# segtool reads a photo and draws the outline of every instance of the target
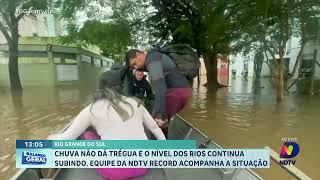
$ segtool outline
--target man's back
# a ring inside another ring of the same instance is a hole
[[[166,96],[167,90],[171,89],[180,88],[189,88],[188,82],[185,76],[177,70],[175,65],[173,61],[166,55],[157,51],[150,51],[147,55],[145,63],[145,66],[150,76],[150,80],[152,87],[155,92],[155,98],[152,115],[157,118],[161,119],[162,118],[167,118],[166,107]]]
[[[150,79],[151,83],[155,83],[153,82],[160,78],[164,78],[167,86],[167,88],[182,88],[189,87],[188,81],[187,80],[185,76],[176,69],[176,65],[175,64],[170,57],[163,53],[161,53],[157,51],[152,51],[148,52],[145,64],[146,68],[148,71],[150,75]]]

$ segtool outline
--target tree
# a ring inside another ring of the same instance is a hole
[[[143,0],[115,1],[117,0],[102,1],[96,0],[92,1],[86,0],[82,0],[79,2],[76,0],[71,0],[69,1],[63,1],[61,5],[62,13],[62,18],[68,22],[67,29],[69,34],[61,40],[64,44],[74,43],[76,40],[76,44],[85,46],[88,44],[93,44],[98,46],[102,50],[102,54],[112,58],[119,62],[123,60],[122,56],[129,46],[136,46],[139,44],[143,44],[144,39],[140,37],[143,29],[144,18],[148,4]],[[77,24],[76,21],[78,12],[82,12],[87,20],[82,24]],[[109,9],[109,10],[98,15],[95,13],[101,12],[101,9]],[[143,36],[146,36],[145,31]],[[70,6],[73,8],[68,8]]]
[[[132,45],[132,40],[130,27],[127,21],[121,22],[102,22],[95,20],[87,20],[81,29],[74,32],[62,39],[62,42],[67,44],[76,42],[73,40],[77,39],[79,45],[85,46],[89,44],[93,44],[99,46],[102,51],[102,55],[113,58],[117,62],[121,62],[122,60],[120,55],[125,51],[129,45]],[[72,31],[70,29],[69,33]]]
[[[257,79],[260,78],[262,67],[264,60],[264,58],[263,49],[261,48],[259,49],[255,52],[254,59],[254,69],[255,75]]]
[[[276,62],[276,66],[277,70],[275,74],[277,78],[277,100],[280,101],[283,99],[284,80],[283,76],[283,72],[284,56],[287,42],[293,34],[293,30],[295,26],[295,19],[297,8],[297,1],[293,0],[281,0],[277,1],[269,0],[265,1],[259,0],[252,0],[250,1],[237,1],[237,3],[245,4],[245,6],[239,6],[243,8],[240,8],[236,6],[231,6],[230,11],[236,12],[233,17],[238,24],[240,28],[240,32],[242,40],[245,39],[245,43],[249,46],[257,44],[262,45],[267,53],[272,56],[273,61]]]
[[[10,83],[12,91],[21,91],[22,88],[19,75],[18,64],[18,49],[19,31],[18,26],[19,22],[24,16],[26,11],[37,10],[42,10],[47,9],[48,5],[49,4],[47,0],[0,0],[0,30],[4,36],[7,41],[9,49],[9,63],[8,63]]]
[[[209,1],[201,0],[187,1],[181,0],[177,1],[161,0],[153,0],[152,3],[157,12],[148,19],[149,28],[153,30],[152,35],[159,38],[157,43],[162,44],[167,42],[180,43],[185,43],[190,45],[197,50],[198,54],[202,56],[204,59],[207,72],[208,87],[219,87],[219,84],[217,80],[217,54],[229,54],[229,45],[231,37],[229,26],[229,22],[225,17],[225,13],[226,1]]]
[[[297,73],[298,67],[302,58],[304,48],[307,42],[310,41],[318,39],[320,34],[320,2],[315,0],[307,0],[301,1],[301,0],[297,2],[296,25],[294,31],[294,35],[301,38],[300,41],[300,49],[298,54],[296,60],[294,67],[291,74],[291,78],[295,77]]]

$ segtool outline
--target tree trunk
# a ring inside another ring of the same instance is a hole
[[[262,62],[255,60],[254,63],[254,70],[256,78],[260,78],[261,74],[262,66],[263,60]]]
[[[267,60],[266,63],[267,64],[269,68],[270,78],[272,84],[275,88],[277,85],[277,81],[278,81],[277,77],[279,76],[277,76],[278,66],[277,62],[274,52],[273,54],[271,50],[269,50],[265,49],[265,55]],[[269,59],[267,55],[267,52],[269,52],[269,53],[272,57],[272,59]]]
[[[298,71],[297,72],[298,68],[298,67],[300,63],[300,62],[302,59],[302,54],[305,44],[304,40],[301,45],[301,46],[300,50],[296,59],[296,62],[295,62],[293,70],[290,78],[294,78],[296,75]]]
[[[255,74],[256,78],[258,78],[259,80],[260,76],[260,71],[259,70],[255,68]]]
[[[219,82],[218,84],[217,73],[217,54],[210,55],[206,54],[203,55],[203,56],[206,69],[207,83],[204,85],[208,87],[208,88],[212,88],[215,89],[220,87]]]
[[[18,31],[18,22],[12,22],[11,35],[12,39],[11,42],[8,42],[9,50],[9,64],[8,62],[9,70],[9,75],[11,88],[12,92],[17,91],[21,91],[22,89],[22,88],[19,75],[18,64],[18,40],[19,36]]]
[[[276,60],[278,59],[271,59],[267,60],[270,62],[267,63],[269,68],[270,80],[273,86],[276,87],[277,87],[278,81],[278,66],[279,68],[278,63],[280,63]]]
[[[259,92],[260,91],[262,87],[261,86],[261,79],[259,78],[255,78],[254,85],[253,87],[255,88],[253,88],[255,93]]]
[[[284,50],[282,49],[280,49],[280,60],[278,66],[278,74],[277,91],[277,101],[282,101],[283,99],[283,91],[284,87],[283,70],[284,59],[283,58],[284,54]]]
[[[269,59],[267,55],[267,51],[265,49],[265,53],[264,51],[266,59],[265,63],[266,63],[269,69],[269,72],[271,79],[272,77],[271,64]]]

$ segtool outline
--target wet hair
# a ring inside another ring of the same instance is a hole
[[[144,52],[137,49],[132,49],[128,50],[125,54],[125,64],[128,66],[130,66],[130,60],[134,58],[135,58],[137,53],[144,53]]]
[[[124,100],[126,98],[119,93],[122,91],[122,82],[120,72],[116,71],[107,71],[101,75],[99,82],[99,86],[95,95],[93,101],[91,108],[97,102],[103,100],[108,100],[109,104],[107,110],[111,106],[119,115],[122,119],[124,122],[133,116],[134,110],[131,104]],[[128,107],[132,110],[129,113],[123,106],[123,105]],[[138,105],[139,107],[139,102]]]

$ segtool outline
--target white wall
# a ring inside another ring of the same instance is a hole
[[[294,67],[294,65],[296,61],[296,59],[299,53],[300,49],[301,46],[299,40],[300,42],[300,38],[296,37],[292,37],[291,40],[291,47],[290,44],[288,44],[289,48],[288,49],[285,57],[289,57],[290,58],[289,71],[290,72],[292,72]],[[289,41],[288,43],[290,43],[290,39]]]
[[[28,15],[23,18],[19,21],[19,32],[20,36],[33,36],[35,32],[39,37],[53,37],[61,35],[65,33],[61,24],[61,22],[58,17],[54,16],[51,14],[39,14],[35,16]],[[0,33],[0,44],[6,44],[7,42],[5,38],[1,32]]]
[[[296,60],[297,57],[300,50],[300,38],[296,37],[292,37],[288,42],[287,46],[287,50],[285,55],[284,58],[290,58],[289,68],[289,72],[292,73]],[[304,57],[308,56],[308,58],[312,59],[313,55],[314,49],[317,49],[318,51],[317,56],[317,60],[320,64],[320,44],[315,42],[310,42],[306,44],[304,49],[303,52]],[[269,68],[268,67],[266,63],[264,63],[263,66],[261,75],[264,76],[270,76]],[[316,79],[320,79],[320,67],[318,66],[316,66],[315,71],[315,77]],[[276,58],[280,57],[277,54]]]
[[[43,14],[41,14],[34,16],[30,15],[26,16],[19,21],[19,34],[22,36],[33,36],[34,34],[38,34],[36,35],[42,37],[44,36],[48,36],[48,32],[47,27],[48,29],[47,22],[47,15]]]
[[[299,44],[300,38],[296,37],[291,37],[289,41],[287,43],[287,47],[286,52],[284,58],[290,58],[289,68],[289,72],[291,73],[293,69],[296,59],[300,49],[300,42]],[[261,76],[270,76],[270,71],[268,65],[265,63],[263,63],[262,72],[261,71]],[[271,55],[269,53],[267,58],[272,59]],[[279,58],[279,55],[276,55],[276,58]],[[264,61],[266,61],[266,57],[265,56]]]
[[[317,60],[320,65],[320,44],[317,45],[313,43],[307,43],[306,46],[303,51],[303,53],[309,60],[309,58],[312,59],[313,57],[314,50],[317,49]],[[315,79],[320,79],[320,67],[316,65],[315,70]]]
[[[229,58],[231,60],[230,62],[234,61],[236,63],[230,63],[229,68],[229,73],[231,77],[232,75],[232,71],[233,69],[236,70],[236,77],[241,77],[242,75],[243,70],[244,72],[244,68],[245,60],[249,59],[248,60],[247,62],[248,64],[248,77],[254,77],[254,68],[253,53],[249,53],[245,58],[242,54],[230,55]]]
[[[264,62],[263,65],[262,66],[261,73],[261,77],[266,76],[270,76],[270,71],[268,65]],[[264,60],[265,62],[266,58],[264,58]]]

